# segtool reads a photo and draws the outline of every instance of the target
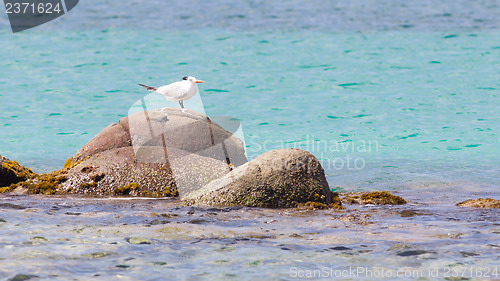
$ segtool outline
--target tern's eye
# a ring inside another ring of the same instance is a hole
[[[181,79],[185,80],[188,80],[188,77],[186,76]]]

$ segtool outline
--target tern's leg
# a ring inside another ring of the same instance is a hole
[[[179,103],[182,109],[183,107],[184,109],[183,102],[183,101],[179,101]]]

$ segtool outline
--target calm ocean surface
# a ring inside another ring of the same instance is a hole
[[[0,154],[40,172],[48,172],[60,168],[66,160],[103,128],[127,114],[131,105],[147,94],[137,83],[161,85],[173,82],[188,74],[207,81],[198,88],[208,116],[225,115],[239,118],[243,125],[248,156],[252,158],[268,150],[285,147],[297,147],[310,151],[322,160],[331,187],[345,190],[396,189],[441,186],[459,186],[477,190],[495,190],[500,183],[499,105],[500,77],[500,7],[497,1],[422,1],[411,3],[404,1],[247,1],[236,3],[227,1],[203,2],[127,1],[83,1],[67,15],[37,28],[16,34],[11,33],[5,13],[0,20],[0,36],[2,44],[2,60],[0,72]]]

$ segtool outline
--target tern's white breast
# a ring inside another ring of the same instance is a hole
[[[160,87],[155,91],[164,96],[167,100],[176,101],[186,100],[192,97],[196,94],[197,90],[196,84],[189,81],[181,81]]]

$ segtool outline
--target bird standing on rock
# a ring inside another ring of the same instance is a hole
[[[183,101],[189,99],[195,95],[198,90],[196,83],[205,83],[201,80],[198,80],[194,77],[190,76],[182,77],[182,81],[175,82],[170,84],[159,87],[154,87],[148,86],[141,84],[137,84],[143,87],[147,90],[160,94],[170,101],[178,101],[181,107],[184,108]]]

